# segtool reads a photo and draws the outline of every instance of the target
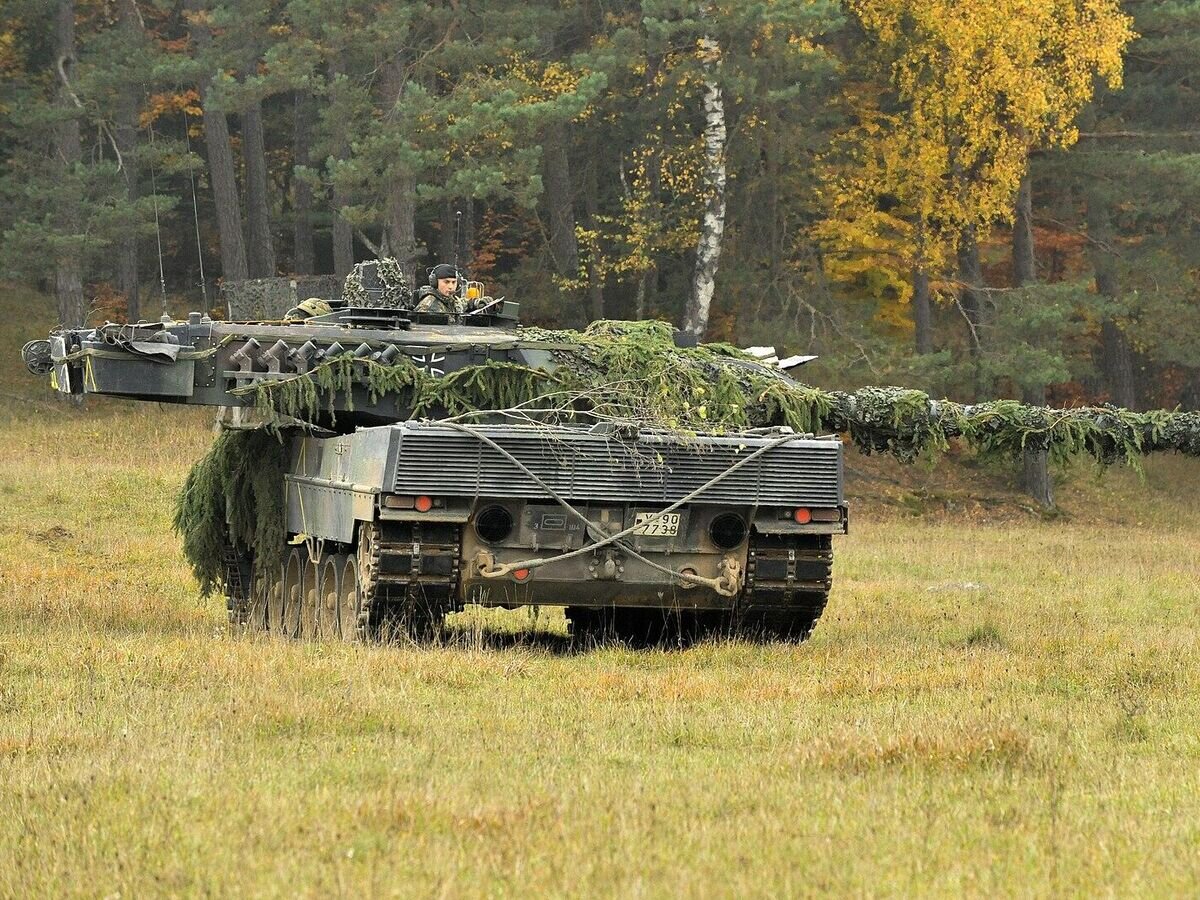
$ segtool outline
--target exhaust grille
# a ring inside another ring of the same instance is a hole
[[[474,427],[502,447],[561,495],[569,499],[665,504],[684,497],[768,442],[771,438],[699,436],[684,443],[664,435],[643,432],[636,441],[593,432],[581,427],[485,426]],[[401,423],[393,426],[395,450],[394,492],[403,494],[538,499],[550,497],[546,490],[498,451],[469,434],[437,423]],[[696,498],[697,502],[737,504],[835,506],[842,501],[841,442],[834,438],[816,439],[798,436],[795,440],[770,449]]]

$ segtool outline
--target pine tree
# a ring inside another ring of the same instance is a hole
[[[59,318],[65,325],[81,325],[88,313],[88,284],[118,278],[130,301],[130,313],[136,316],[136,239],[152,230],[155,204],[163,214],[174,204],[170,197],[153,197],[142,189],[138,153],[131,133],[137,106],[138,67],[121,68],[141,39],[120,17],[113,22],[90,8],[82,13],[71,1],[49,5],[20,2],[5,6],[0,31],[11,35],[11,64],[18,67],[22,77],[2,80],[0,91],[0,225],[0,263],[9,275],[47,279],[53,283]]]

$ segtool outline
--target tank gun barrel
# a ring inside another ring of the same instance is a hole
[[[186,320],[59,331],[22,349],[27,368],[64,392],[109,394],[142,400],[231,407],[270,406],[275,412],[339,431],[455,409],[498,410],[528,402],[544,388],[556,391],[565,410],[581,395],[604,417],[623,417],[669,427],[729,430],[784,423],[803,431],[846,433],[863,452],[887,452],[907,460],[959,437],[985,454],[1016,457],[1029,447],[1044,449],[1059,460],[1083,452],[1103,462],[1134,461],[1148,453],[1170,450],[1200,456],[1200,413],[1172,411],[1133,412],[1109,406],[1058,409],[1029,406],[1010,400],[965,405],[897,387],[869,387],[850,392],[827,391],[799,384],[778,368],[763,362],[764,347],[755,358],[672,346],[669,328],[655,323],[630,332],[628,326],[602,322],[582,335],[496,328],[496,318],[348,308],[297,323],[229,323],[194,314]],[[669,374],[653,397],[628,388],[665,361]],[[628,365],[627,355],[637,363],[631,378],[615,377],[611,366]],[[459,386],[432,383],[462,373]],[[459,387],[475,389],[474,401],[464,400]],[[728,416],[724,421],[707,416],[714,407]],[[395,327],[400,312],[407,327]]]
[[[830,391],[825,394],[829,409],[820,417],[826,430],[847,434],[863,452],[890,452],[904,459],[912,459],[926,449],[943,449],[949,439],[962,438],[981,451],[1016,458],[1026,447],[1041,448],[1062,459],[1083,452],[1102,462],[1133,461],[1148,453],[1172,451],[1200,457],[1200,412],[1166,411],[1135,412],[1109,405],[1063,409],[1026,405],[1014,400],[996,400],[972,405],[933,399],[920,391],[897,388],[870,387],[851,392]]]

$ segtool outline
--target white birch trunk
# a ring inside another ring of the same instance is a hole
[[[707,327],[722,244],[725,221],[725,197],[726,179],[725,154],[727,135],[722,91],[715,75],[720,59],[720,46],[716,40],[706,36],[699,43],[707,76],[705,81],[703,103],[704,115],[705,183],[708,199],[702,220],[696,251],[696,262],[682,330],[698,339],[702,337]]]

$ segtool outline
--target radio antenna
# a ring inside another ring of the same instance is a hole
[[[454,265],[456,277],[460,277],[459,266],[459,257],[461,241],[462,215],[463,216],[462,210],[458,210],[456,213],[454,243]]]

